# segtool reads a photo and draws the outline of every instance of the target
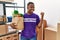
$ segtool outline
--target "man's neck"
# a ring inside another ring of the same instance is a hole
[[[28,15],[30,15],[34,12],[27,12]]]

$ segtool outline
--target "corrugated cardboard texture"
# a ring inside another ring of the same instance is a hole
[[[58,27],[57,36],[57,40],[60,40],[60,23],[58,23]]]
[[[18,33],[14,33],[16,34],[12,34],[11,38],[12,36],[12,40],[19,40],[19,36]]]
[[[0,40],[5,40],[5,37],[0,37]]]
[[[6,25],[0,25],[0,35],[5,34],[7,33],[7,29]]]
[[[5,40],[12,40],[12,34],[8,35],[6,35],[5,38]]]
[[[45,29],[45,40],[56,40],[56,36],[57,38],[56,34],[57,32],[51,30]]]

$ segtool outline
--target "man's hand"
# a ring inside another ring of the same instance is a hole
[[[45,17],[44,16],[44,12],[41,12],[41,18]]]
[[[16,26],[18,26],[14,23],[10,24],[11,27],[15,29],[17,29]]]
[[[41,19],[39,24],[38,25],[39,30],[41,27],[42,27],[44,15],[44,12],[41,12]]]

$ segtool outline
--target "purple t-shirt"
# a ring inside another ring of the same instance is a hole
[[[37,26],[40,21],[39,16],[34,13],[33,13],[30,15],[29,16],[26,12],[26,14],[24,14],[24,29],[21,34],[23,36],[27,38],[32,38],[30,37],[36,36],[36,30],[35,32],[36,26],[36,24]]]

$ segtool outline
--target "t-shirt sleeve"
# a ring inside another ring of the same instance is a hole
[[[40,19],[38,15],[37,14],[36,25],[38,25],[40,21]]]

